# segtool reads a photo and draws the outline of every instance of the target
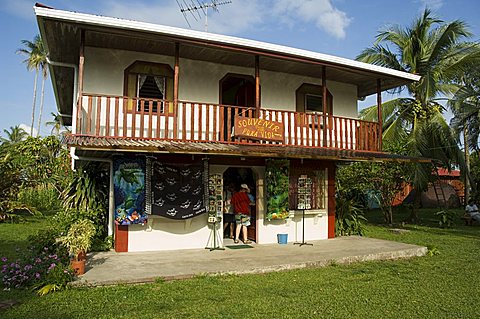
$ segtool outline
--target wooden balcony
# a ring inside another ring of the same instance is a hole
[[[378,147],[381,136],[378,123],[343,117],[278,110],[261,109],[258,117],[254,108],[231,106],[197,102],[156,100],[137,99],[125,97],[84,94],[81,98],[78,109],[75,135],[118,138],[165,140],[191,142],[212,142],[228,144],[270,144],[299,147],[340,149],[344,150],[379,151]],[[237,116],[262,119],[265,121],[282,122],[281,140],[276,141],[251,138],[239,138],[233,134],[234,119]]]

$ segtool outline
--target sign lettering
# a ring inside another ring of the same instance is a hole
[[[234,133],[236,137],[240,137],[252,139],[264,140],[277,141],[282,142],[284,139],[284,124],[281,122],[273,121],[257,118],[251,118],[240,116],[235,116]]]

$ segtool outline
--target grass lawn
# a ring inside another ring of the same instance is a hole
[[[460,219],[453,229],[441,229],[436,227],[433,211],[421,211],[422,224],[404,226],[411,232],[396,234],[380,224],[379,212],[373,212],[368,216],[372,223],[367,226],[367,236],[433,247],[438,249],[438,255],[393,261],[359,263],[351,265],[332,265],[324,268],[298,270],[271,274],[214,277],[199,277],[195,279],[140,285],[69,289],[42,297],[38,297],[27,291],[0,291],[0,300],[11,299],[20,300],[21,304],[9,310],[0,313],[0,318],[315,318],[480,318],[480,226],[468,227],[462,225]],[[23,233],[45,225],[43,221],[35,220],[30,224],[16,225],[0,224],[0,234],[6,245],[18,245],[25,246]],[[3,247],[1,253],[12,253],[15,249]],[[145,271],[139,268],[131,271]]]

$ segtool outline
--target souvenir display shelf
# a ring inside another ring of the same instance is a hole
[[[297,198],[297,209],[302,211],[302,242],[294,242],[294,245],[300,245],[298,246],[309,245],[313,245],[313,244],[305,242],[305,210],[312,210],[312,190],[313,192],[312,185],[313,187],[312,179],[307,175],[299,175],[298,182],[297,193],[295,194]]]
[[[208,223],[211,224],[212,231],[211,235],[211,239],[208,243],[212,242],[212,245],[204,248],[211,250],[224,250],[224,247],[220,246],[221,242],[221,238],[218,229],[218,225],[222,226],[221,225],[222,221],[223,207],[223,176],[220,174],[209,174],[208,191]],[[219,228],[223,229],[222,227]]]

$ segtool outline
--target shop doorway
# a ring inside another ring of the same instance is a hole
[[[251,168],[247,167],[230,167],[225,171],[223,175],[224,191],[226,194],[225,198],[227,201],[232,194],[232,189],[235,193],[240,190],[240,184],[247,184],[250,189],[250,193],[254,198],[256,203],[257,194],[256,183],[256,178],[255,174]],[[256,231],[257,209],[256,205],[251,207],[251,225],[247,229],[248,239],[256,242]],[[236,225],[229,225],[225,230],[224,236],[229,237],[230,231],[229,227]]]

